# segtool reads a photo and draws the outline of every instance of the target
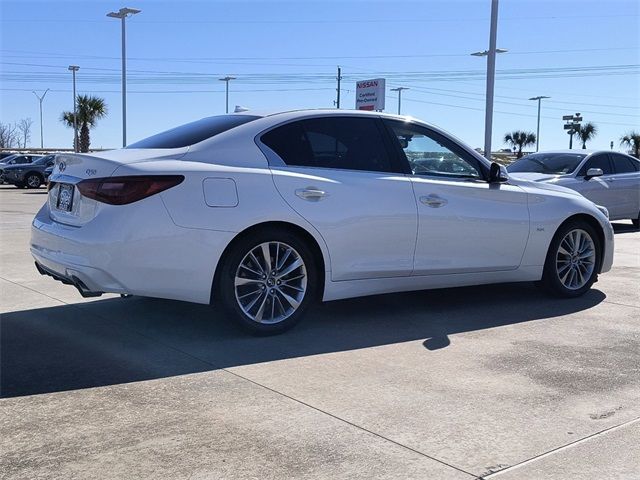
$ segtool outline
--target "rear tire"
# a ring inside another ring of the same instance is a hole
[[[281,333],[291,328],[301,320],[306,310],[316,297],[319,277],[313,253],[307,245],[300,237],[285,229],[268,228],[239,239],[234,244],[222,260],[217,289],[217,296],[235,321],[245,330],[255,335],[271,335]]]
[[[634,219],[632,219],[632,223],[633,225],[636,229],[640,228],[640,211],[638,214],[638,218]]]
[[[590,289],[596,280],[601,259],[601,245],[594,228],[586,222],[579,220],[573,220],[562,225],[556,233],[550,245],[545,262],[542,284],[548,292],[560,297],[571,298],[580,296]]]

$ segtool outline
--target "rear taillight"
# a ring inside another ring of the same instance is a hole
[[[179,184],[184,180],[184,176],[180,175],[154,175],[150,176],[127,176],[100,178],[83,180],[76,185],[81,194],[85,197],[101,202],[113,205],[123,205],[135,202],[173,187]]]

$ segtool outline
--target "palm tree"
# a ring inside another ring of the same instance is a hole
[[[522,131],[513,131],[513,132],[505,134],[504,139],[504,143],[511,145],[513,147],[517,148],[517,158],[521,158],[523,149],[525,147],[536,143],[536,136],[534,133]]]
[[[77,121],[80,131],[79,139],[77,139],[80,152],[88,152],[90,144],[90,128],[94,127],[98,120],[106,116],[107,112],[107,106],[105,100],[101,98],[87,95],[78,95],[77,100]],[[63,112],[61,116],[61,121],[69,127],[74,127],[74,112]]]
[[[577,128],[576,133],[579,139],[582,143],[582,149],[586,149],[586,143],[594,138],[597,134],[598,130],[595,124],[591,122],[587,122]]]
[[[620,145],[627,147],[628,150],[634,152],[632,153],[635,157],[640,159],[640,132],[635,131],[631,131],[620,138]]]

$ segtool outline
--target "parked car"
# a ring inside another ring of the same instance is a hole
[[[45,182],[45,176],[44,172],[46,168],[54,165],[55,155],[49,155],[35,159],[32,163],[8,165],[4,169],[4,177],[6,182],[14,185],[19,188],[38,188]]]
[[[278,333],[294,325],[316,298],[325,301],[390,292],[520,281],[539,281],[557,296],[574,297],[586,293],[601,272],[608,272],[613,262],[613,232],[605,210],[570,189],[509,178],[505,168],[486,160],[474,150],[438,128],[407,117],[363,111],[309,110],[264,115],[234,114],[209,117],[147,138],[122,149],[96,154],[59,154],[50,181],[49,199],[33,220],[31,250],[39,272],[76,287],[84,297],[110,292],[223,305],[242,326],[257,334]],[[421,163],[420,158],[443,160]]]
[[[636,228],[640,226],[640,161],[632,156],[621,153],[606,151],[582,151],[569,150],[542,152],[528,155],[512,163],[506,168],[512,176],[539,182],[543,182],[570,188],[577,191],[592,201],[607,208],[611,220],[631,219]]]
[[[41,155],[29,155],[17,154],[13,154],[1,159],[0,162],[0,184],[6,183],[4,176],[4,170],[6,166],[13,165],[25,164],[30,163],[34,160],[41,157]]]
[[[45,168],[44,173],[44,183],[48,185],[50,176],[53,171],[55,164],[55,163],[49,166],[50,167]]]

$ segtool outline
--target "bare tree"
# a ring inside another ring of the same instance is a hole
[[[22,140],[22,148],[26,148],[28,142],[31,138],[31,127],[33,123],[32,118],[26,118],[20,120],[16,127]]]
[[[0,122],[0,148],[13,148],[19,145],[19,134],[16,125],[5,123]]]

